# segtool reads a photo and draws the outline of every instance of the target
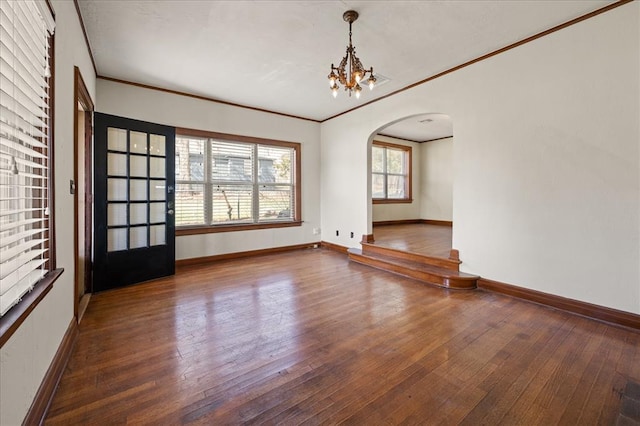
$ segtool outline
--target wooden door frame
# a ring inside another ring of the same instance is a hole
[[[93,130],[92,114],[94,110],[93,102],[77,65],[74,69],[74,103],[73,107],[74,127],[74,182],[78,188],[79,171],[78,162],[83,161],[85,165],[84,172],[85,209],[83,213],[85,217],[85,243],[83,248],[85,265],[85,276],[80,276],[78,265],[80,261],[80,248],[78,242],[79,227],[78,190],[74,191],[74,289],[73,294],[74,316],[79,323],[79,300],[78,283],[82,281],[86,284],[87,280],[86,273],[91,274],[92,231],[93,198],[92,181],[92,138]],[[79,110],[78,105],[81,105],[85,113],[84,121],[85,125],[84,130],[84,158],[80,159],[78,154],[80,145],[79,122],[78,116]]]

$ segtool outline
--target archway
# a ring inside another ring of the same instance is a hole
[[[373,232],[369,237],[379,245],[441,258],[448,258],[452,255],[453,209],[453,125],[450,115],[430,112],[401,118],[383,125],[371,134],[368,145],[369,154],[368,180],[371,208],[371,224]]]

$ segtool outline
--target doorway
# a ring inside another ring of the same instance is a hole
[[[92,238],[93,216],[92,155],[93,114],[94,106],[78,67],[74,68],[74,95],[76,109],[74,113],[74,178],[70,185],[74,196],[74,261],[75,271],[74,314],[79,324],[89,302],[92,286]]]
[[[452,254],[453,200],[453,124],[450,116],[439,113],[426,113],[402,118],[379,128],[373,135],[369,147],[371,151],[372,237],[378,245],[440,258],[449,258]],[[394,189],[393,184],[403,180],[410,180],[404,184],[409,190],[404,192]]]

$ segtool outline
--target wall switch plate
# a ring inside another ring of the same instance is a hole
[[[74,181],[72,180],[70,180],[70,184],[69,189],[71,195],[75,194],[76,189],[76,185]]]

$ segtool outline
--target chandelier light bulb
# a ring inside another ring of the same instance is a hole
[[[334,71],[334,67],[332,63],[330,74],[328,76],[330,87],[334,87],[338,78]]]
[[[361,72],[355,72],[355,75],[354,73],[356,83],[360,83],[360,82],[362,78],[361,74],[359,73]]]
[[[334,98],[336,98],[338,93],[338,86],[336,85],[334,85],[331,91],[332,91],[332,94]]]
[[[360,85],[358,84],[356,84],[355,89],[355,95],[358,100],[359,100],[362,89]]]
[[[376,78],[375,78],[372,73],[368,80],[369,89],[372,90],[373,90],[374,86],[375,86]]]

